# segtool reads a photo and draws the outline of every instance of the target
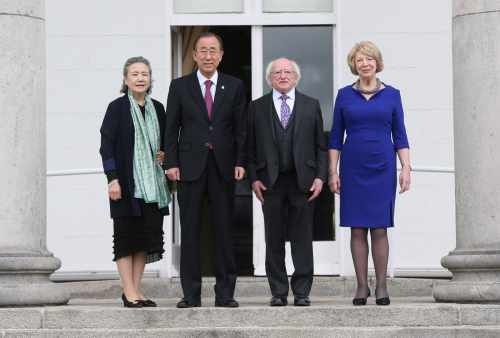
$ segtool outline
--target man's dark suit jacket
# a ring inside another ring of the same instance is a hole
[[[135,134],[133,122],[130,110],[130,102],[127,95],[123,95],[110,103],[108,107],[100,130],[101,136],[100,154],[101,154],[104,171],[110,180],[118,178],[121,188],[122,198],[117,201],[110,200],[110,205],[111,217],[133,216],[137,216],[141,213],[138,200],[134,196],[135,186],[133,172],[133,161]],[[163,105],[159,102],[153,99],[160,129],[160,150],[163,150],[163,142],[165,130],[165,111]],[[161,213],[168,214],[168,208],[165,208]]]
[[[298,185],[302,191],[308,192],[315,178],[319,178],[325,182],[327,177],[327,151],[323,128],[321,109],[318,101],[301,93],[296,90],[295,103],[294,107],[295,121],[293,135],[293,151],[294,163],[297,175]],[[254,101],[249,105],[248,114],[248,175],[251,183],[260,180],[268,189],[272,188],[279,174],[279,158],[277,140],[273,126],[273,114],[276,114],[271,92]]]
[[[242,81],[234,77],[219,72],[212,113],[212,120],[208,120],[208,115],[196,72],[191,74],[171,81],[167,103],[166,132],[165,138],[166,170],[176,166],[180,168],[181,181],[190,181],[198,179],[205,168],[210,144],[212,145],[217,165],[223,177],[228,180],[234,180],[234,166],[246,166],[246,132],[245,95]]]

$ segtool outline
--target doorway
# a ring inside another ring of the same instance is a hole
[[[235,258],[239,276],[253,276],[254,274],[252,254],[253,250],[253,222],[252,191],[247,178],[242,181],[236,183],[235,192],[233,223],[233,241]],[[247,102],[252,98],[251,67],[251,26],[216,26],[207,28],[208,30],[217,34],[222,38],[224,45],[224,57],[218,69],[222,72],[237,77],[243,81],[246,92]]]
[[[186,26],[177,28],[176,39],[178,48],[177,53],[174,57],[174,68],[177,63],[178,73],[176,77],[189,74],[197,69],[192,57],[194,42],[199,34],[209,31],[218,34],[222,39],[224,46],[224,56],[218,68],[219,72],[231,75],[242,80],[245,86],[247,102],[251,99],[251,26]],[[249,183],[246,179],[236,183],[235,189],[233,222],[232,227],[234,253],[239,276],[254,276],[253,261],[253,221],[252,192]],[[201,264],[203,276],[215,276],[215,231],[213,225],[209,221],[207,201],[205,201],[202,217],[201,244]],[[177,220],[174,224],[174,234],[176,226]]]
[[[241,79],[245,85],[248,102],[270,91],[265,81],[264,71],[268,61],[281,56],[286,56],[296,60],[304,71],[298,89],[317,98],[320,102],[323,114],[324,130],[330,130],[332,116],[331,111],[333,95],[333,25],[322,26],[300,25],[288,26],[186,26],[172,26],[172,74],[174,78],[191,73],[195,69],[192,57],[193,44],[198,34],[209,31],[219,34],[224,42],[224,56],[219,68],[221,72],[229,74]],[[239,276],[265,276],[265,253],[264,222],[260,203],[252,194],[249,182],[245,180],[237,184],[235,195],[235,211],[233,221],[233,242],[236,261]],[[339,229],[334,220],[338,217],[334,210],[336,205],[334,197],[326,186],[316,202],[314,221],[314,270],[316,275],[335,275],[340,273],[341,242],[335,231]],[[202,241],[202,275],[207,276],[214,276],[214,229],[208,221],[208,210],[204,210],[202,217],[204,221],[201,237]],[[177,206],[174,201],[172,241],[171,245],[172,259],[171,267],[172,275],[178,276],[180,245],[180,228]],[[286,245],[286,266],[289,274],[293,273],[289,241]],[[289,36],[294,36],[294,44],[285,43]],[[325,138],[329,139],[326,131]]]

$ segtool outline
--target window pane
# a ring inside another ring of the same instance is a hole
[[[190,1],[182,0],[174,0],[173,7],[174,13],[186,13],[190,14],[207,13],[242,13],[244,10],[244,0],[188,0]]]
[[[333,12],[333,0],[310,0],[306,1],[300,0],[263,0],[263,12]]]
[[[333,77],[333,31],[332,26],[269,26],[263,28],[263,59],[265,67],[272,60],[281,57],[286,57],[295,60],[301,69],[302,77],[298,86],[298,90],[319,100],[321,105],[324,123],[324,130],[330,130],[332,121]],[[269,88],[266,81],[263,88]]]

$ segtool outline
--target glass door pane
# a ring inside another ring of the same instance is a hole
[[[297,89],[307,95],[317,98],[320,102],[323,114],[324,126],[324,130],[330,130],[332,119],[333,81],[333,26],[267,26],[263,28],[263,55],[264,69],[271,60],[281,57],[286,57],[292,59],[297,62],[301,70],[302,77]],[[264,79],[264,92],[268,92],[270,89]]]
[[[307,95],[317,98],[320,102],[323,115],[325,135],[327,139],[332,119],[333,79],[333,26],[271,26],[263,28],[263,59],[265,68],[271,60],[281,57],[286,57],[296,61],[300,67],[302,76],[297,89]],[[326,186],[316,203],[314,222],[314,241],[335,240],[334,223],[334,197]],[[271,90],[265,82],[266,91]]]

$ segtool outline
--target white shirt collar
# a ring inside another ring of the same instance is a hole
[[[200,71],[201,70],[197,70],[197,77],[199,81],[201,89],[202,88],[204,88],[206,79],[207,80],[211,80],[214,85],[214,87],[216,87],[218,78],[218,73],[217,69],[210,79],[204,76]]]
[[[295,99],[295,87],[288,92],[284,94],[289,97],[290,100],[294,101]],[[279,100],[279,99],[283,94],[278,91],[277,90],[273,88],[273,99],[274,101]],[[288,102],[288,99],[287,100]]]

